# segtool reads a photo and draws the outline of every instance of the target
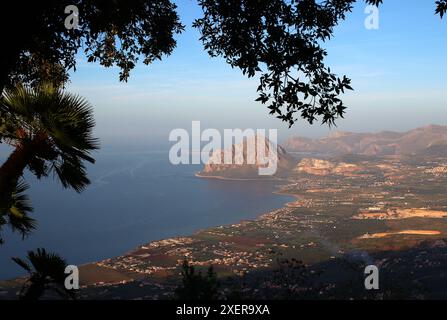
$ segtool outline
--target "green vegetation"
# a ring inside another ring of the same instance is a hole
[[[201,271],[196,272],[194,266],[189,265],[185,259],[182,266],[182,286],[178,287],[175,291],[175,295],[176,299],[183,300],[216,300],[218,297],[218,292],[219,284],[217,280],[217,274],[213,271],[213,267],[211,266],[207,269],[206,275],[202,275]]]
[[[27,216],[31,208],[24,194],[27,185],[19,181],[27,167],[37,178],[47,177],[50,173],[54,173],[65,188],[71,188],[80,193],[89,183],[83,161],[94,163],[90,153],[98,148],[98,142],[92,135],[92,130],[94,126],[93,111],[88,102],[81,97],[65,92],[50,85],[45,85],[37,89],[21,86],[6,90],[0,102],[0,111],[4,124],[0,132],[2,140],[12,146],[14,150],[0,168],[0,217],[2,224],[8,223],[14,229],[26,235],[34,228],[34,222]]]
[[[43,249],[38,248],[36,252],[29,251],[27,256],[29,263],[19,258],[12,258],[16,263],[29,273],[29,277],[26,281],[20,293],[20,299],[25,300],[37,300],[44,296],[46,292],[56,293],[62,299],[74,299],[74,291],[66,289],[64,285],[65,277],[66,279],[65,269],[67,265],[64,259],[56,254],[48,253]]]

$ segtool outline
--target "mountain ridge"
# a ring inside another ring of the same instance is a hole
[[[311,152],[332,155],[355,154],[373,156],[404,155],[432,153],[447,155],[447,126],[437,125],[429,125],[404,132],[383,131],[376,133],[359,133],[343,131],[336,131],[325,137],[316,139],[301,137],[292,137],[286,140],[283,145],[286,150],[290,152]]]

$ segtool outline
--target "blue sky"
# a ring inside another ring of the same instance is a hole
[[[290,135],[321,136],[328,133],[327,127],[318,124],[311,126],[304,122],[299,122],[290,130],[278,120],[269,115],[265,107],[254,101],[256,96],[257,79],[246,79],[238,69],[232,69],[222,59],[209,57],[202,47],[198,32],[191,27],[191,22],[202,14],[195,1],[182,0],[176,1],[182,23],[186,25],[186,31],[177,37],[178,44],[173,54],[162,61],[149,66],[139,65],[132,72],[128,83],[119,83],[117,68],[106,69],[97,65],[88,63],[80,55],[76,72],[72,74],[69,90],[80,94],[88,99],[94,105],[97,122],[97,134],[106,144],[110,141],[125,141],[130,138],[134,141],[168,141],[169,131],[175,128],[190,128],[192,120],[201,120],[203,128],[278,128],[280,141]],[[337,28],[333,39],[326,44],[328,52],[327,64],[339,75],[345,74],[352,79],[355,91],[343,97],[348,108],[346,118],[339,121],[336,130],[353,131],[406,130],[426,124],[447,124],[447,87],[445,55],[447,47],[447,19],[442,20],[434,14],[434,0],[386,0],[380,11],[379,30],[367,30],[364,26],[366,4],[359,2],[354,11]]]

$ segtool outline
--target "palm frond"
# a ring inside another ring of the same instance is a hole
[[[65,272],[66,262],[63,258],[58,255],[54,253],[47,253],[44,248],[37,248],[36,252],[32,251],[28,251],[28,259],[35,270],[35,272],[45,277],[49,277],[55,281],[65,280]]]
[[[25,182],[19,181],[14,190],[11,196],[11,205],[6,215],[6,219],[3,219],[3,224],[8,224],[12,230],[21,233],[22,237],[26,237],[30,232],[36,228],[37,222],[29,216],[29,213],[33,211],[33,209],[30,203],[29,198],[25,193],[29,186]]]
[[[2,105],[2,109],[8,113],[21,117],[30,118],[32,117],[35,111],[32,107],[34,104],[35,92],[30,87],[19,85],[15,87],[7,90],[4,90],[3,94]]]
[[[19,258],[15,257],[11,258],[13,261],[29,273],[31,273],[31,268],[29,264],[23,260]]]
[[[63,298],[75,298],[75,293],[68,290],[64,287],[65,277],[65,269],[67,265],[65,260],[57,254],[53,253],[49,253],[43,248],[39,248],[35,251],[29,250],[27,256],[27,262],[19,258],[12,258],[12,260],[28,272],[30,275],[23,287],[20,294],[20,298],[26,300],[36,300],[42,297],[46,291],[54,291]]]
[[[49,84],[44,84],[40,88],[34,89],[24,86],[20,86],[5,91],[3,100],[0,104],[0,110],[8,116],[8,122],[13,129],[10,138],[12,144],[16,141],[20,142],[24,138],[14,132],[25,132],[24,136],[30,141],[40,139],[40,147],[34,149],[34,157],[27,166],[38,178],[48,175],[52,169],[65,188],[70,187],[80,192],[90,183],[83,162],[95,163],[91,153],[99,148],[99,140],[93,137],[93,129],[95,125],[92,107],[89,102],[81,97],[56,88]],[[0,126],[0,138],[3,131]]]
[[[70,187],[79,192],[83,191],[88,184],[90,184],[90,181],[87,177],[87,173],[84,166],[78,157],[67,157],[62,158],[60,162],[54,164],[54,168],[57,175],[60,181],[65,188]]]

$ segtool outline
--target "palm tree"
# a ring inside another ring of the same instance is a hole
[[[67,265],[64,259],[58,255],[53,253],[47,253],[45,249],[39,248],[36,252],[32,251],[29,251],[27,256],[29,263],[19,258],[13,258],[11,259],[29,273],[29,277],[25,283],[20,293],[20,299],[27,300],[37,300],[43,296],[46,291],[52,291],[59,295],[62,298],[66,299],[75,297],[73,291],[66,289],[64,285],[65,279],[66,278],[65,269]]]
[[[43,85],[36,89],[24,86],[18,86],[12,89],[5,90],[0,101],[0,142],[5,142],[14,148],[13,152],[0,168],[0,218],[5,222],[5,216],[10,216],[11,211],[18,213],[17,217],[26,215],[24,211],[31,208],[29,206],[22,211],[14,209],[14,204],[17,199],[17,186],[21,186],[21,192],[25,191],[19,180],[27,167],[39,179],[52,173],[57,176],[65,188],[72,188],[78,192],[82,191],[90,182],[86,175],[84,161],[95,163],[90,153],[98,147],[98,140],[92,137],[92,132],[94,125],[93,113],[90,105],[85,99],[49,85]]]
[[[13,231],[18,231],[24,237],[36,228],[36,222],[34,219],[30,218],[28,214],[33,211],[33,208],[31,207],[29,199],[25,192],[29,187],[25,182],[19,181],[15,187],[12,192],[11,200],[11,205],[9,209],[4,214],[0,214],[0,232],[1,230],[1,226],[7,224],[11,227]],[[0,236],[0,244],[3,244],[3,240]]]

